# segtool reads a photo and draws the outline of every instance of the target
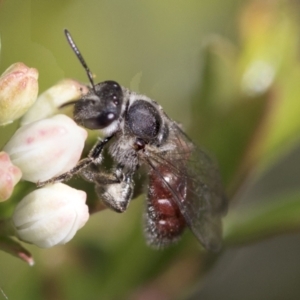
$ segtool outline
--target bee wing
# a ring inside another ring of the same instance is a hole
[[[218,168],[212,159],[202,150],[195,146],[182,130],[174,122],[170,132],[170,138],[169,142],[173,144],[173,149],[168,151],[163,151],[152,156],[150,166],[155,170],[157,165],[164,166],[170,169],[177,182],[182,182],[177,186],[170,185],[166,179],[157,172],[157,176],[160,176],[164,183],[169,189],[173,196],[187,224],[197,238],[203,245],[207,249],[214,251],[220,250],[222,239],[222,228],[221,217],[227,212],[227,201],[224,193]]]

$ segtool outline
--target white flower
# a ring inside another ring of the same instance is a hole
[[[86,199],[86,192],[78,190],[61,183],[49,185],[40,189],[35,190],[22,199],[20,203],[17,205],[12,218],[14,228],[15,228],[17,237],[22,240],[36,245],[42,248],[48,248],[57,245],[66,243],[72,239],[78,230],[84,226],[89,217],[88,208],[85,203]]]
[[[20,169],[12,164],[11,162],[8,154],[4,152],[0,152],[0,201],[4,201],[8,199],[11,195],[13,191],[14,187],[19,181],[21,179],[22,173]]]
[[[23,174],[22,179],[34,182],[47,180],[54,176],[60,175],[74,167],[78,161],[81,155],[87,135],[87,131],[80,127],[70,118],[64,115],[57,115],[53,117],[37,121],[24,126],[20,127],[6,145],[3,150],[9,154],[13,164],[19,167]]]
[[[45,118],[49,117],[55,114],[58,114],[60,106],[69,102],[73,100],[78,99],[88,92],[88,87],[85,85],[83,85],[76,81],[71,79],[64,79],[59,82],[44,92],[39,96],[34,104],[27,112],[23,117],[21,121],[22,125]],[[72,110],[74,108],[71,106]]]
[[[12,122],[23,115],[34,102],[36,100],[38,92],[38,72],[36,69],[28,67],[22,63],[15,63],[8,68],[0,77],[0,125],[4,125]]]

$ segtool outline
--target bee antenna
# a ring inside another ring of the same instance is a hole
[[[94,91],[95,91],[95,84],[94,84],[92,72],[91,72],[86,63],[78,48],[72,38],[68,30],[66,29],[64,29],[64,32],[69,44],[82,65],[86,71],[88,77]]]

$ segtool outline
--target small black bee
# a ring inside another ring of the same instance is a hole
[[[123,87],[114,81],[105,81],[94,85],[92,74],[68,31],[64,30],[67,40],[86,71],[91,85],[88,93],[75,103],[74,110],[74,120],[80,125],[89,129],[100,129],[106,138],[99,140],[89,153],[88,157],[80,160],[76,166],[68,172],[43,182],[39,182],[37,186],[69,180],[74,174],[80,173],[87,180],[95,183],[96,192],[106,205],[116,212],[124,212],[127,208],[132,197],[134,188],[133,176],[142,165],[146,166],[148,174],[147,206],[145,217],[145,232],[148,244],[157,247],[165,246],[178,240],[187,225],[206,249],[217,251],[221,248],[222,230],[221,218],[227,210],[227,202],[223,190],[218,169],[209,156],[197,147],[193,143],[182,130],[179,125],[167,116],[159,104],[146,96],[138,94]],[[94,167],[101,165],[103,158],[103,150],[107,143],[109,152],[114,162],[113,170],[109,173]]]

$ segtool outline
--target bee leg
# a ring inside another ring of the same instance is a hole
[[[79,161],[76,166],[67,172],[57,176],[45,181],[39,181],[36,183],[37,187],[41,187],[47,184],[60,182],[67,181],[72,178],[75,174],[77,174],[92,164],[100,164],[102,160],[102,152],[104,147],[113,136],[113,135],[101,140],[99,140],[94,146],[89,153],[87,158],[85,158]]]
[[[132,197],[134,188],[133,173],[124,174],[122,168],[117,168],[113,174],[108,174],[102,173],[98,174],[94,177],[96,185],[96,191],[98,195],[107,206],[113,210],[117,212],[124,212],[127,208]]]

